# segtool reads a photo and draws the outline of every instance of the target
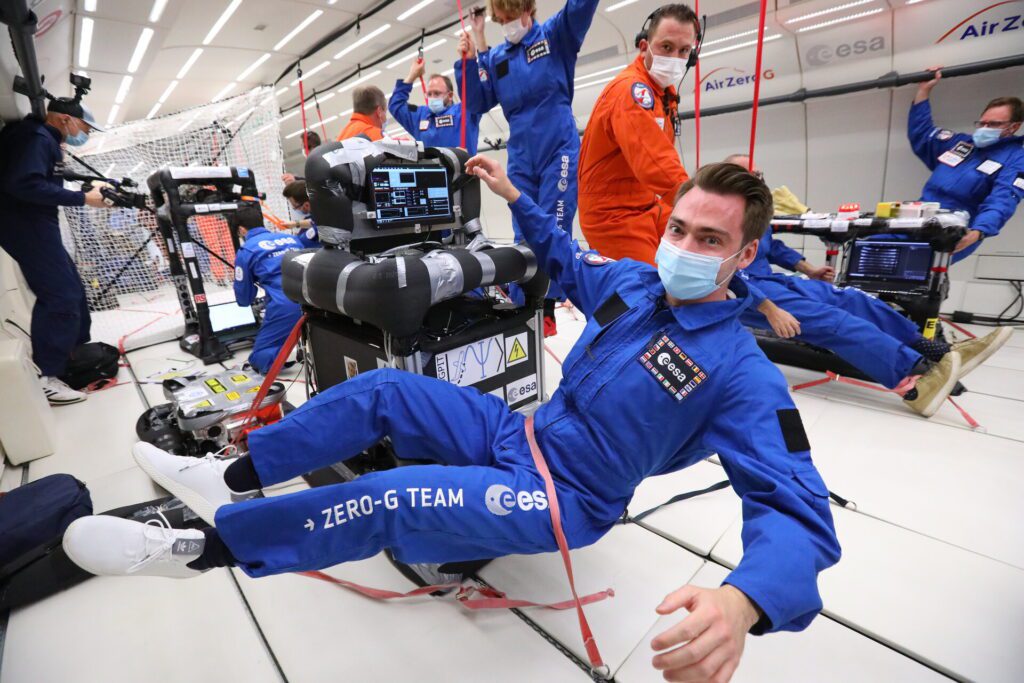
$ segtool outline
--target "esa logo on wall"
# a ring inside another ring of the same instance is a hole
[[[838,61],[859,57],[884,50],[886,46],[885,36],[876,36],[868,39],[858,40],[847,43],[833,44],[819,44],[811,47],[805,52],[806,61],[810,66],[819,67]]]
[[[971,14],[954,26],[937,40],[936,44],[940,43],[953,36],[962,41],[972,38],[984,37],[1016,31],[1024,30],[1024,16],[1020,13],[1009,13],[1002,17],[990,15],[985,17],[980,16],[996,8],[1010,3],[1003,0]]]

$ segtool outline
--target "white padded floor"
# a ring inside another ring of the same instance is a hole
[[[827,613],[802,633],[751,638],[735,681],[843,681],[1024,680],[1024,654],[1018,644],[1024,629],[1024,506],[1018,493],[1024,484],[1024,332],[1018,332],[1007,346],[965,381],[970,390],[959,401],[986,429],[971,431],[949,405],[929,422],[907,412],[896,397],[834,383],[795,393],[817,463],[831,489],[857,502],[857,512],[832,507],[845,557],[820,580]],[[305,577],[287,576],[256,580],[226,569],[192,581],[97,579],[11,614],[0,664],[0,683],[87,681],[372,681],[587,680],[583,671],[516,616],[505,612],[474,614],[448,602],[426,599],[399,604],[377,603]],[[581,591],[614,588],[615,597],[587,608],[600,647],[621,682],[662,680],[650,665],[650,638],[682,615],[659,618],[653,609],[666,593],[688,582],[715,587],[741,556],[739,499],[728,489],[664,508],[640,524],[619,525],[596,545],[573,553]],[[58,453],[28,466],[29,480],[55,472],[70,472],[88,482],[97,511],[162,496],[130,459],[135,422],[145,405],[165,402],[158,381],[169,373],[218,372],[220,364],[205,368],[169,341],[128,353],[139,388],[122,369],[125,384],[93,395],[86,403],[59,409]],[[566,599],[568,590],[558,556],[505,557],[484,569],[483,577],[512,596],[545,601]],[[725,471],[712,459],[687,470],[646,481],[637,491],[629,510],[635,514],[678,494],[723,480]],[[381,556],[330,570],[336,576],[398,591],[412,587]],[[559,365],[584,325],[579,313],[559,308],[559,336],[548,340],[546,374],[550,393],[562,376]],[[578,656],[583,650],[573,613],[527,610],[530,619]],[[23,468],[6,467],[0,476],[0,491],[19,484]],[[791,385],[821,376],[784,367]],[[305,399],[305,386],[295,382],[287,395],[296,406]],[[241,364],[248,352],[242,349],[227,366]]]

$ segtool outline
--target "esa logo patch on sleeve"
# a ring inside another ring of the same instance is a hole
[[[242,281],[244,278],[244,270],[239,266],[235,266],[235,277],[236,281]]]
[[[647,84],[640,82],[635,82],[631,88],[631,93],[635,102],[644,109],[649,110],[653,110],[654,106],[654,96],[652,90]]]
[[[666,335],[662,335],[637,359],[649,371],[661,387],[671,396],[678,401],[682,400],[708,378],[705,372],[676,344]]]
[[[583,257],[583,261],[587,264],[593,266],[603,266],[614,262],[614,259],[602,255],[596,252],[591,251],[584,254]]]
[[[938,140],[942,141],[946,141],[952,138],[954,134],[953,131],[946,129],[939,129],[935,136]]]

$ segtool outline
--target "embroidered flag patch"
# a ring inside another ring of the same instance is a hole
[[[676,344],[666,335],[661,335],[638,359],[664,389],[677,401],[681,401],[703,382],[707,379],[706,373]]]

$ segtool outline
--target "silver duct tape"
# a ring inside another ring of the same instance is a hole
[[[528,246],[521,244],[514,244],[510,247],[520,252],[526,260],[527,264],[526,271],[520,282],[528,281],[534,277],[538,269],[536,256]]]
[[[431,304],[435,304],[462,294],[464,287],[464,274],[461,266],[455,256],[450,253],[441,251],[433,251],[422,258],[422,262],[427,268],[431,293]]]
[[[341,271],[338,276],[336,288],[336,307],[338,312],[347,315],[344,305],[344,300],[347,289],[347,281],[354,270],[360,266],[365,264],[360,261],[353,261],[346,265]]]
[[[480,223],[479,218],[474,218],[469,220],[464,223],[464,228],[468,234],[478,235],[482,234],[482,224]]]
[[[407,278],[405,257],[399,255],[396,259],[396,269],[398,285],[399,290],[407,287]]]
[[[496,266],[492,258],[485,252],[471,252],[474,257],[479,263],[482,270],[481,286],[487,286],[495,284],[496,272]]]
[[[292,262],[300,265],[303,270],[301,277],[302,289],[302,296],[304,301],[311,304],[309,292],[309,283],[307,277],[307,272],[309,263],[315,255],[315,253],[311,253],[307,254],[301,254],[293,259]]]
[[[344,229],[322,225],[317,226],[319,238],[321,242],[338,246],[348,251],[348,246],[351,240],[351,232]]]

